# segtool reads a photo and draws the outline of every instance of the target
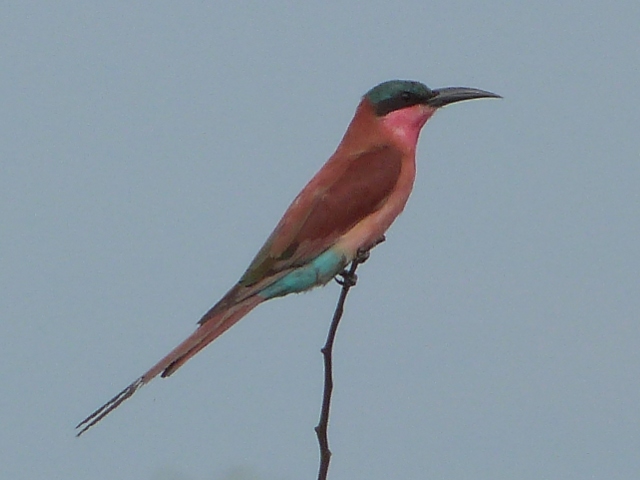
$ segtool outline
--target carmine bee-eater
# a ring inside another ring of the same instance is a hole
[[[336,151],[297,196],[238,282],[201,318],[195,331],[149,370],[79,424],[78,436],[98,422],[156,376],[168,377],[192,357],[264,301],[324,285],[341,272],[356,256],[359,250],[366,250],[376,244],[404,208],[412,189],[415,176],[415,154],[420,131],[429,118],[441,107],[461,101],[482,98],[500,98],[500,96],[483,90],[459,87],[432,89],[416,81],[393,80],[379,84],[364,95],[346,132]]]

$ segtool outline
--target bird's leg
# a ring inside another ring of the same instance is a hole
[[[351,287],[355,286],[357,282],[357,275],[345,269],[337,275],[334,279],[338,284],[344,287],[346,286]]]
[[[383,235],[377,239],[369,246],[358,249],[354,261],[360,264],[364,263],[369,259],[371,250],[381,243],[383,243],[387,238]]]
[[[357,250],[355,258],[353,259],[352,266],[361,264],[365,262],[369,259],[371,250],[378,245],[386,240],[385,236],[383,235],[374,241],[370,246],[362,247]],[[344,270],[338,274],[339,279],[336,276],[335,280],[339,285],[352,287],[356,285],[357,281],[357,276],[354,272],[353,266],[351,270]]]
[[[387,238],[383,235],[375,240],[370,246],[362,247],[357,250],[356,257],[354,258],[354,262],[361,264],[365,262],[369,259],[371,250],[381,243],[383,243]]]

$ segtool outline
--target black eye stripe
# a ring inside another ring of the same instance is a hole
[[[383,116],[393,111],[405,108],[409,108],[414,105],[426,103],[435,94],[426,86],[418,82],[398,80],[392,80],[378,85],[365,94],[365,98],[369,100],[374,108],[377,116]]]
[[[376,115],[383,116],[393,111],[412,106],[417,104],[424,103],[424,98],[409,91],[404,91],[399,93],[395,96],[384,100],[380,102],[376,105]]]

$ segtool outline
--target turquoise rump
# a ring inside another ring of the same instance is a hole
[[[308,264],[302,266],[294,270],[257,294],[265,299],[269,299],[286,295],[292,293],[299,293],[327,283],[344,269],[347,263],[347,259],[343,255],[330,249],[321,254]]]

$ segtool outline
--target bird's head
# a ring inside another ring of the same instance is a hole
[[[480,98],[501,98],[499,95],[489,92],[473,88],[461,87],[449,87],[437,89],[431,89],[418,81],[398,80],[391,80],[380,84],[371,89],[364,95],[364,99],[370,103],[376,116],[380,118],[386,126],[408,137],[410,141],[416,142],[421,128],[437,109],[453,103]]]

